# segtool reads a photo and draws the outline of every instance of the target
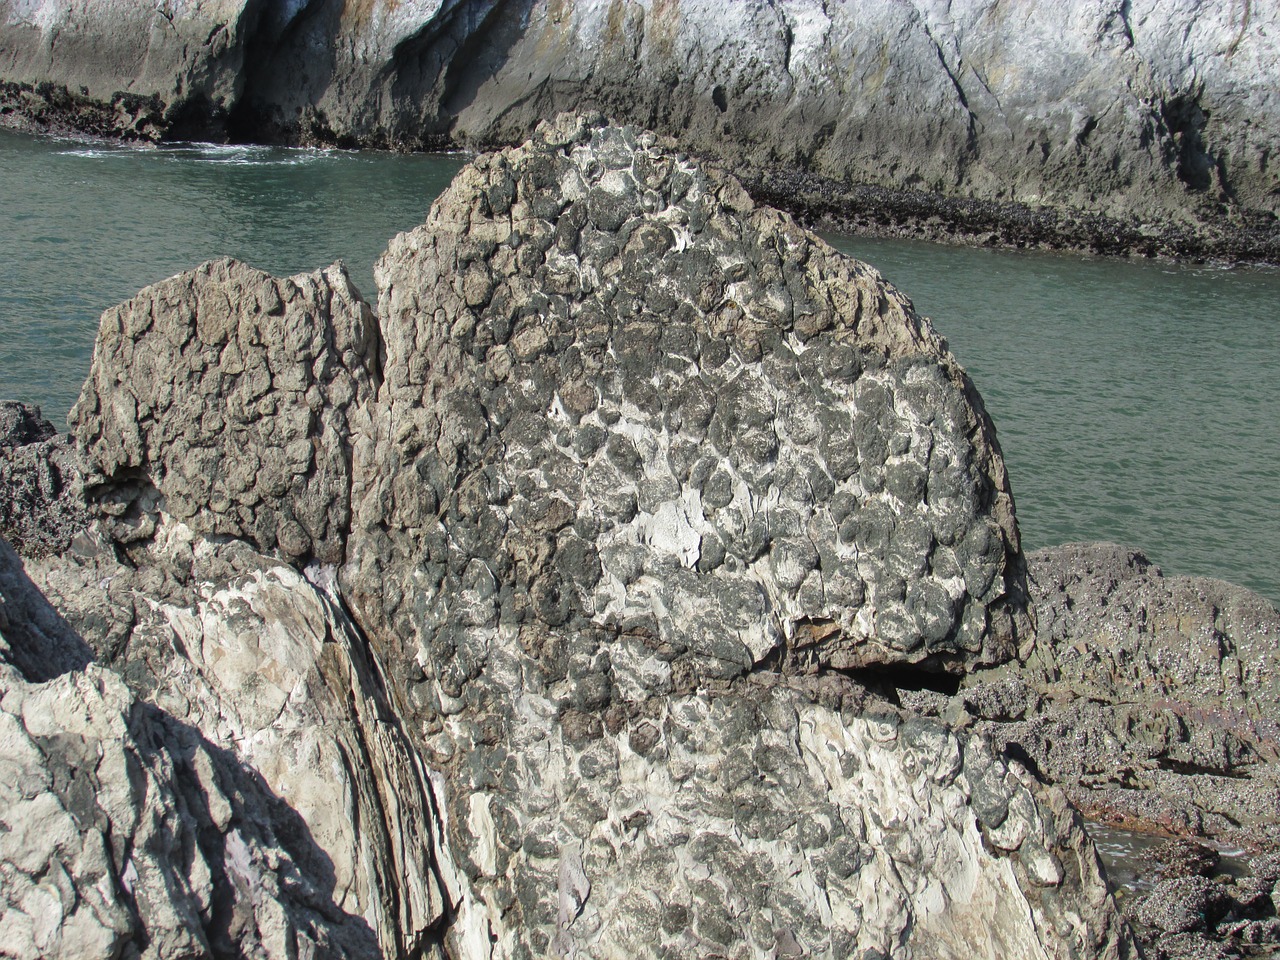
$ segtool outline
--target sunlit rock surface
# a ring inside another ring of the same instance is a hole
[[[84,506],[97,518],[64,552],[3,561],[5,762],[19,773],[5,798],[0,890],[20,956],[223,955],[476,958],[721,956],[1130,957],[1133,947],[1075,811],[980,738],[900,709],[884,677],[939,677],[1009,660],[1030,637],[1022,558],[1003,464],[979,399],[937,334],[880,278],[650,135],[565,116],[523,147],[477,159],[433,209],[426,226],[396,239],[380,264],[377,320],[337,268],[281,281],[225,260],[160,283],[105,315],[93,372],[71,422],[89,465]]]

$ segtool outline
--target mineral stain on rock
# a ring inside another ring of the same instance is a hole
[[[877,276],[646,132],[563,116],[524,145],[476,159],[434,206],[425,226],[395,239],[377,267],[378,314],[361,302],[340,267],[282,281],[226,260],[161,283],[105,315],[92,375],[72,416],[94,526],[71,552],[28,561],[26,573],[77,633],[63,686],[109,680],[78,720],[124,770],[144,740],[147,787],[179,816],[188,796],[175,786],[194,767],[208,806],[157,846],[129,816],[121,780],[100,792],[112,809],[76,834],[97,859],[50,846],[67,891],[102,908],[76,914],[97,957],[144,951],[155,928],[178,946],[271,957],[384,955],[462,958],[731,956],[1130,957],[1134,949],[1074,809],[981,739],[870,693],[852,674],[868,667],[957,672],[1007,662],[1030,635],[1025,574],[1004,466],[978,396],[929,324]],[[42,880],[28,869],[3,875],[23,955],[72,955],[72,937],[29,921]],[[3,723],[26,738],[46,735],[18,708],[46,694],[21,655],[0,647]],[[29,782],[81,775],[85,752],[22,749]],[[35,643],[4,619],[22,577],[1,579],[0,629],[8,643]],[[113,719],[123,709],[146,715],[124,734]],[[176,865],[171,850],[196,843],[201,855]],[[6,811],[25,811],[28,797],[2,793]],[[143,845],[102,846],[108,833]]]

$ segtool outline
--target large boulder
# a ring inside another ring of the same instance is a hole
[[[381,332],[339,267],[282,281],[226,260],[169,280],[105,315],[91,378],[72,416],[98,524],[67,551],[0,568],[3,704],[19,786],[4,795],[6,823],[45,815],[49,831],[5,834],[0,876],[23,954],[122,953],[509,958],[542,956],[1131,957],[1134,948],[1075,810],[978,736],[914,717],[876,689],[901,676],[936,677],[1008,661],[1030,635],[1024,570],[1003,463],[979,398],[937,334],[881,278],[650,135],[564,117],[522,147],[478,159],[437,203],[426,226],[396,239],[379,266]],[[33,862],[57,862],[58,912],[36,912],[54,896]]]
[[[72,432],[94,468],[87,480],[99,510],[116,519],[114,536],[123,541],[150,538],[159,510],[185,522],[198,532],[237,537],[292,559],[334,562],[342,558],[350,513],[350,420],[376,391],[378,382],[377,324],[341,264],[310,274],[279,280],[237,261],[220,259],[150,287],[102,316],[90,376],[69,416]]]
[[[563,118],[523,147],[478,159],[435,204],[426,226],[397,238],[377,268],[386,357],[383,388],[357,444],[344,592],[410,709],[445,807],[448,843],[466,880],[447,949],[484,956],[891,955],[909,947],[917,956],[1123,954],[1129,948],[1075,817],[974,740],[958,739],[940,724],[911,725],[840,672],[875,669],[958,670],[1011,657],[1024,630],[1022,567],[1003,465],[980,401],[939,338],[873,271],[841,256],[776,212],[755,207],[732,178],[698,167],[649,134]]]
[[[989,420],[971,384],[927,322],[870,268],[844,257],[776,211],[755,206],[734,179],[693,164],[649,134],[562,118],[525,146],[479,159],[437,201],[425,226],[396,238],[378,266],[386,380],[367,430],[355,439],[352,530],[343,580],[364,624],[427,682],[414,686],[428,714],[459,698],[499,637],[550,663],[565,656],[556,637],[581,637],[589,648],[571,669],[578,692],[593,707],[693,689],[708,678],[729,679],[763,667],[798,671],[906,663],[942,671],[1007,660],[1026,634],[1023,570],[1005,471]]]

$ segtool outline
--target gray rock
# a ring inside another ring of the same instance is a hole
[[[850,679],[847,667],[961,670],[1008,660],[1027,633],[1024,572],[1003,465],[980,400],[940,339],[879,276],[747,198],[735,180],[689,163],[650,135],[563,118],[523,147],[478,159],[434,208],[427,226],[396,239],[379,265],[381,332],[339,268],[281,281],[225,260],[155,286],[104,316],[93,372],[71,420],[93,470],[87,484],[99,522],[69,551],[28,561],[0,550],[0,718],[5,769],[0,857],[4,925],[19,956],[715,956],[1021,956],[1127,958],[1136,952],[1075,810],[979,736],[907,714]]]
[[[93,473],[85,480],[98,512],[111,520],[115,540],[144,541],[153,535],[160,511],[183,521],[200,533],[237,537],[293,560],[341,560],[350,516],[350,419],[378,388],[377,325],[340,263],[317,273],[280,280],[235,261],[221,259],[147,288],[132,300],[103,314],[90,377],[69,416],[74,437],[87,454]]]
[[[481,158],[459,175],[422,228],[397,238],[378,265],[387,379],[368,430],[355,438],[354,523],[343,580],[363,623],[394,655],[429,670],[420,695],[425,717],[447,711],[479,669],[496,631],[517,631],[538,648],[550,632],[606,638],[609,683],[627,699],[692,689],[705,677],[728,679],[783,656],[841,670],[897,661],[950,670],[1009,659],[1023,634],[1021,563],[1004,469],[989,421],[967,378],[928,324],[869,268],[841,256],[784,216],[754,205],[732,178],[694,166],[651,135],[565,117],[522,147]],[[923,486],[869,489],[838,461],[884,463],[911,475],[953,474],[962,494],[925,497]],[[488,198],[496,192],[514,197],[508,212],[494,214]],[[607,222],[591,212],[594,197],[614,198]],[[482,599],[469,584],[479,576],[497,593]],[[569,432],[589,428],[599,437],[584,447]],[[579,239],[565,248],[555,238],[571,226]],[[850,539],[837,533],[845,520],[858,528]],[[590,551],[576,530],[591,530]]]
[[[6,435],[13,443],[0,442],[0,489],[5,493],[0,499],[0,535],[25,556],[40,556],[64,551],[92,520],[84,501],[83,482],[86,466],[84,459],[67,436],[58,436],[46,420],[10,422]]]
[[[0,401],[0,449],[41,442],[53,438],[57,433],[56,427],[41,415],[39,406],[31,405],[13,401]]]
[[[0,489],[5,493],[0,499],[0,536],[26,556],[36,556],[64,551],[91,520],[83,501],[82,479],[85,469],[83,460],[66,437],[59,437],[54,426],[41,415],[39,407],[11,401],[0,401]]]
[[[1198,875],[1165,880],[1159,883],[1137,908],[1135,913],[1140,922],[1166,933],[1184,933],[1211,928],[1225,911],[1225,906],[1218,887],[1212,880]]]
[[[1095,788],[1110,785],[1149,792],[1142,805],[1150,810],[1152,797],[1163,798],[1172,808],[1157,814],[1157,824],[1176,829],[1196,825],[1219,832],[1231,824],[1256,824],[1270,819],[1270,798],[1280,797],[1276,762],[1280,757],[1280,673],[1276,668],[1276,646],[1280,633],[1280,611],[1252,592],[1209,578],[1167,577],[1136,551],[1107,544],[1078,544],[1038,551],[1029,558],[1037,624],[1035,648],[1024,665],[1001,670],[1004,684],[1025,684],[1041,697],[1039,707],[1016,722],[990,726],[990,734],[1018,744],[1053,782]],[[962,695],[972,701],[989,680],[974,676],[977,688]]]
[[[6,774],[0,787],[0,929],[5,930],[5,954],[18,958],[247,955],[267,957],[376,957],[384,946],[417,942],[384,938],[386,922],[377,902],[366,899],[380,883],[394,883],[392,851],[411,834],[389,838],[350,817],[364,811],[365,792],[379,779],[380,752],[359,757],[371,770],[335,765],[324,754],[351,735],[351,721],[294,710],[280,726],[263,717],[256,727],[241,722],[270,703],[260,688],[302,679],[308,666],[300,651],[342,642],[323,635],[324,612],[306,624],[272,616],[269,625],[228,608],[259,598],[212,595],[209,607],[185,613],[204,616],[202,624],[184,635],[208,661],[184,661],[187,673],[171,672],[166,700],[186,706],[180,717],[133,695],[119,674],[92,663],[66,662],[65,650],[85,646],[64,620],[38,632],[22,620],[42,599],[7,546],[0,542],[0,721]],[[308,603],[306,591],[294,584],[271,605],[266,583],[258,585],[272,614]],[[280,659],[246,657],[244,650],[275,639],[275,650],[292,649],[292,675]],[[255,669],[257,683],[236,689],[218,686]],[[422,883],[408,888],[429,904],[432,886]],[[343,690],[347,711],[363,709],[349,688]],[[359,834],[354,863],[344,859]],[[305,687],[278,693],[282,703]],[[386,850],[381,858],[369,852],[380,841]],[[323,699],[310,709],[326,714]]]
[[[493,939],[504,956],[773,956],[780,948],[825,957],[1022,951],[1124,957],[1131,948],[1073,812],[975,739],[960,739],[938,722],[905,723],[887,703],[874,713],[834,668],[905,662],[954,669],[1011,656],[1022,628],[1020,564],[1002,465],[977,397],[934,333],[890,287],[774,212],[756,208],[731,178],[693,166],[648,134],[563,118],[523,147],[479,158],[435,205],[426,226],[396,239],[378,266],[386,377],[367,432],[357,435],[345,595],[397,685],[440,783],[450,848],[465,879],[444,949],[459,955]],[[911,470],[956,473],[970,498],[865,489],[856,471],[831,467],[835,454]],[[833,509],[848,517],[874,516],[883,536],[841,541]],[[701,564],[703,543],[724,544],[714,563]],[[591,445],[574,442],[584,424],[600,433]],[[922,583],[936,585],[939,597],[912,593]],[[978,806],[1004,813],[979,822]]]

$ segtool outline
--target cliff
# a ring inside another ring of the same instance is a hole
[[[82,6],[59,0],[5,0],[0,5],[0,70],[6,111],[106,133],[401,147],[514,144],[559,110],[589,108],[678,137],[686,148],[730,165],[762,194],[818,214],[893,230],[911,221],[989,241],[1066,243],[1112,249],[1280,258],[1275,221],[1280,185],[1271,159],[1280,143],[1276,45],[1280,14],[1274,4],[1154,0],[1143,4],[1086,2],[819,3],[814,0],[754,0],[745,3],[493,0],[164,3],[119,0]]]

